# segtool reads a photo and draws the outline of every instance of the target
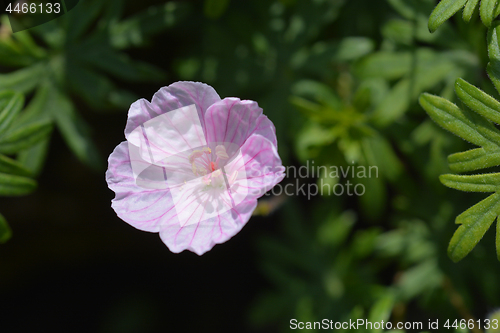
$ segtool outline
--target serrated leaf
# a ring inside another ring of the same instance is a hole
[[[490,27],[495,17],[497,7],[498,3],[498,0],[481,0],[480,7],[480,16],[483,23],[488,27]]]
[[[486,173],[488,174],[472,175],[466,175],[446,174],[439,177],[440,180],[444,185],[458,190],[470,192],[495,192],[499,189],[500,181],[500,173]]]
[[[12,154],[28,148],[46,138],[50,133],[52,129],[52,121],[40,121],[27,124],[9,131],[0,137],[0,153]]]
[[[450,242],[448,249],[448,256],[455,262],[457,262],[464,258],[476,245],[484,235],[500,212],[500,193],[494,193],[487,198],[481,201],[461,214],[456,219],[456,223],[461,225],[454,234]]]
[[[21,94],[7,91],[3,91],[5,92],[0,92],[0,135],[4,133],[11,125],[17,115],[18,115],[22,108],[24,103],[24,98]]]
[[[459,173],[471,171],[490,167],[500,165],[500,148],[493,150],[487,151],[482,148],[477,148],[462,152],[452,154],[448,156],[448,161],[451,171]]]
[[[0,173],[0,196],[16,196],[25,195],[30,193],[36,189],[37,183],[32,179],[26,177],[14,175],[4,174],[6,173]]]
[[[478,115],[468,111],[460,109],[456,105],[445,99],[440,97],[425,93],[419,98],[420,104],[433,120],[440,126],[458,136],[468,141],[484,148],[489,151],[496,150],[500,144],[500,135],[497,129],[491,124]]]
[[[32,175],[32,173],[20,163],[19,162],[4,155],[0,154],[0,173],[4,173],[9,174],[23,176],[28,176],[28,177]]]
[[[500,103],[495,99],[478,88],[474,86],[462,79],[458,78],[455,84],[455,90],[458,97],[471,109],[486,118],[498,124],[500,123]]]
[[[441,25],[452,16],[466,4],[467,0],[442,0],[431,13],[428,24],[429,31],[433,32],[437,30],[440,25]]]
[[[472,16],[478,3],[479,3],[479,0],[468,0],[467,3],[464,8],[463,13],[463,18],[465,22],[470,22]]]
[[[500,29],[500,22],[495,22],[488,30],[487,38],[488,48],[488,55],[491,61],[495,61],[500,62],[500,44],[499,40],[500,34],[499,35]]]
[[[0,214],[0,243],[3,244],[9,240],[11,238],[12,232],[6,220],[2,214]]]

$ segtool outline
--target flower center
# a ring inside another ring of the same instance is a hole
[[[212,151],[209,147],[205,147],[200,150],[193,151],[189,157],[189,162],[191,163],[192,169],[193,174],[199,177],[203,177],[203,182],[207,185],[215,185],[214,182],[219,183],[220,178],[222,178],[222,174],[219,170],[221,160],[225,160],[229,158],[226,149],[223,145],[218,145],[215,149],[216,161],[212,161]]]

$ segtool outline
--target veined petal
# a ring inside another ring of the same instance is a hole
[[[253,199],[249,199],[240,203],[230,210],[224,213],[205,221],[194,224],[190,224],[182,227],[178,222],[171,220],[161,224],[160,229],[160,236],[162,240],[172,252],[177,253],[187,250],[194,252],[200,256],[211,249],[214,245],[223,243],[240,231],[250,218],[257,205],[257,200]]]
[[[263,195],[277,184],[282,181],[285,176],[285,171],[275,145],[265,137],[259,134],[252,134],[243,145],[241,149],[242,162],[236,159],[227,166],[228,174],[237,171],[236,179],[232,186],[232,190],[237,193],[246,193],[247,197],[257,198]],[[231,168],[231,165],[236,165],[236,168]]]
[[[190,105],[195,104],[197,109],[199,118],[203,129],[205,128],[204,120],[204,116],[208,108],[213,104],[220,101],[220,97],[211,86],[198,82],[177,82],[162,88],[154,95],[151,102],[141,99],[132,104],[129,110],[126,128],[125,129],[125,135],[128,139],[129,134],[137,128],[149,120],[154,118],[162,114]]]
[[[108,169],[106,173],[106,180],[110,189],[114,191],[116,195],[112,202],[112,207],[121,219],[138,229],[151,232],[159,232],[160,219],[165,218],[167,212],[173,209],[173,203],[169,189],[146,189],[137,185],[134,178],[132,170],[127,142],[123,142],[115,148],[108,160]]]
[[[269,132],[270,136],[274,135],[273,130],[262,116],[262,110],[255,101],[241,100],[237,98],[225,98],[210,107],[205,114],[206,133],[208,142],[218,142],[231,143],[241,147],[248,137],[257,130],[263,133]]]

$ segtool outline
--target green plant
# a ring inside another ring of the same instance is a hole
[[[0,196],[19,196],[28,194],[32,192],[36,189],[37,184],[34,179],[35,171],[31,160],[32,156],[21,153],[45,140],[50,134],[52,130],[52,126],[51,122],[41,118],[32,112],[34,105],[32,102],[23,112],[24,99],[21,94],[10,91],[2,91],[0,94]],[[10,237],[11,231],[4,217],[0,214],[0,243],[6,242]],[[17,159],[8,156],[14,156],[18,154]]]

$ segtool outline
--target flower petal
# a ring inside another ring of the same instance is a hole
[[[262,110],[256,102],[248,100],[240,100],[237,98],[224,98],[224,99],[212,105],[205,114],[205,118],[207,142],[231,143],[241,147],[248,138],[255,132],[257,132],[267,138],[273,143],[277,142],[274,127],[267,117],[262,115]]]
[[[168,189],[147,189],[137,186],[133,174],[129,155],[128,144],[126,141],[118,145],[108,159],[108,169],[106,173],[106,180],[110,189],[114,191],[116,195],[112,202],[112,207],[121,219],[138,229],[151,232],[158,232],[160,222],[173,207],[173,202],[170,193]]]
[[[243,226],[247,223],[256,207],[258,201],[254,199],[248,199],[230,210],[222,214],[208,220],[193,224],[182,226],[177,222],[172,220],[160,225],[160,236],[162,240],[172,252],[177,253],[181,252],[186,249],[201,255],[210,250],[214,245],[223,243],[228,240],[241,230]]]
[[[125,134],[127,138],[131,132],[149,120],[167,112],[183,107],[195,104],[197,109],[199,118],[203,128],[205,127],[204,120],[204,115],[207,109],[213,104],[220,101],[220,97],[211,86],[198,82],[186,82],[177,82],[162,88],[154,95],[151,103],[145,99],[141,99],[133,103],[129,110]]]
[[[285,171],[275,145],[265,137],[259,134],[252,134],[248,140],[244,144],[241,148],[243,162],[236,159],[229,164],[227,168],[230,172],[238,171],[238,175],[234,184],[232,190],[238,193],[246,193],[247,197],[257,198],[263,195],[281,181],[285,176]],[[238,166],[236,168],[232,167],[234,165]]]

